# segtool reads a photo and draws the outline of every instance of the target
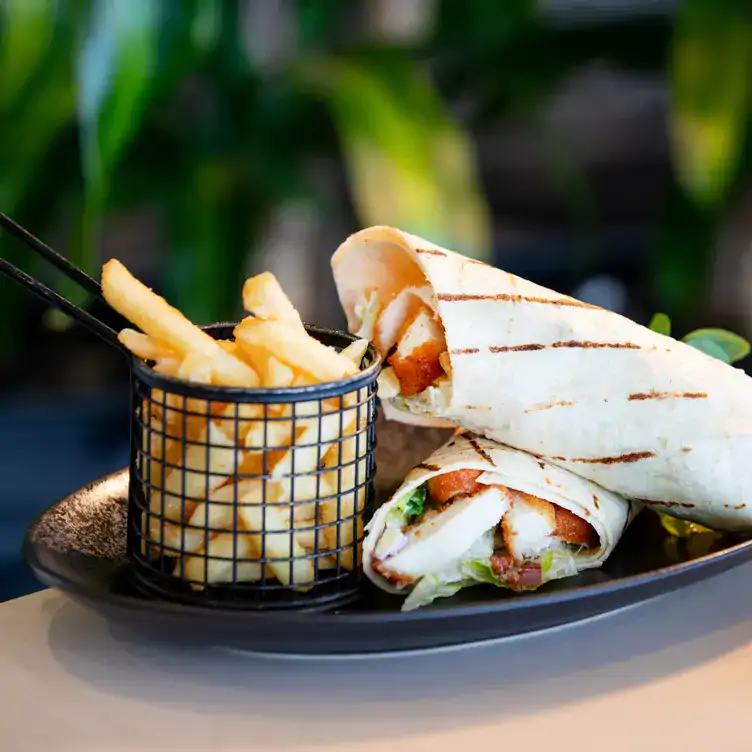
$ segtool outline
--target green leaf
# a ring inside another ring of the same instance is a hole
[[[1,0],[0,5],[0,29],[2,29],[2,42],[0,46],[0,108],[7,108],[26,87],[37,72],[42,61],[46,57],[55,29],[55,21],[57,10],[57,0]]]
[[[141,123],[143,108],[155,73],[163,2],[152,0],[130,0],[126,4],[115,0],[99,0],[95,3],[92,26],[87,36],[78,62],[79,110],[84,136],[85,173],[90,180],[100,178],[112,168],[130,139]]]
[[[427,490],[427,485],[423,484],[402,497],[392,508],[388,516],[387,526],[394,529],[401,529],[410,523],[410,519],[418,516],[423,513]]]
[[[316,61],[308,59],[298,67],[298,74],[320,94],[329,105],[341,141],[350,188],[359,220],[363,225],[380,224],[392,225],[456,249],[474,258],[487,259],[491,251],[491,222],[477,173],[473,149],[469,138],[450,116],[429,78],[408,56],[392,53],[356,60],[343,59]]]
[[[405,518],[416,517],[423,513],[427,490],[427,486],[424,484],[414,490],[404,503],[403,511]]]
[[[82,157],[88,195],[88,210],[93,221],[103,211],[108,183],[118,159],[141,124],[144,106],[155,74],[163,2],[152,0],[130,0],[126,3],[115,0],[96,0],[92,12],[92,22],[85,39],[78,62],[79,116],[82,135]]]
[[[723,200],[736,173],[744,144],[745,131],[750,109],[750,88],[752,84],[752,13],[747,3],[724,0],[685,0],[681,5],[675,32],[671,57],[672,100],[670,115],[670,128],[675,166],[681,183],[697,203],[705,207],[717,207]]]
[[[671,322],[669,316],[661,312],[654,314],[647,328],[666,336],[671,336]]]
[[[192,42],[201,53],[209,53],[214,49],[221,36],[223,23],[222,0],[196,0],[196,7],[192,16],[191,33]]]
[[[0,123],[0,207],[23,224],[31,226],[43,237],[52,222],[56,220],[60,198],[68,193],[77,176],[75,161],[61,171],[58,166],[69,161],[61,155],[75,154],[75,141],[66,143],[71,134],[69,127],[75,120],[75,92],[71,62],[73,56],[76,22],[82,17],[77,6],[20,0],[0,3],[2,18],[0,42],[0,106],[6,106]],[[4,285],[0,292],[0,357],[11,353],[20,329],[18,322],[27,309],[28,294],[15,285]],[[0,237],[3,255],[22,264],[29,273],[39,276],[61,292],[60,280],[35,258],[19,252],[18,244],[6,237]]]
[[[332,33],[335,29],[337,21],[343,9],[342,4],[336,0],[296,0],[297,18],[298,43],[301,49],[321,48],[330,40]]]
[[[684,337],[683,341],[703,351],[728,363],[733,363],[743,359],[750,353],[750,343],[742,337],[727,330],[711,328],[704,328],[693,331]]]
[[[0,204],[5,212],[13,214],[22,201],[29,187],[37,176],[40,163],[55,140],[75,116],[75,94],[71,79],[65,75],[65,70],[61,67],[55,74],[51,75],[32,90],[34,94],[16,114],[15,118],[3,126],[0,152],[3,168],[0,172]]]
[[[0,2],[3,23],[0,41],[0,102],[13,106],[0,121],[0,204],[6,213],[17,213],[31,185],[38,179],[41,163],[56,139],[75,116],[75,94],[70,60],[73,48],[73,28],[78,15],[69,9],[56,20],[55,11],[56,3],[45,3],[40,0]],[[34,46],[44,42],[44,50],[39,50]]]
[[[166,293],[171,301],[193,321],[200,324],[230,320],[241,311],[240,284],[252,233],[256,231],[257,207],[253,206],[231,156],[211,157],[201,155],[194,159],[173,189],[168,214],[170,239],[169,274],[164,281]]]
[[[460,565],[460,569],[463,575],[479,583],[488,584],[498,587],[507,587],[505,583],[498,578],[491,567],[490,560],[463,561]]]
[[[728,364],[730,361],[725,351],[716,341],[711,338],[703,337],[698,337],[687,341],[688,344],[709,356],[722,361]]]

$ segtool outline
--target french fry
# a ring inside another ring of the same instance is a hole
[[[302,590],[310,589],[314,576],[313,563],[306,556],[306,552],[298,542],[289,527],[289,520],[280,507],[267,504],[261,507],[262,491],[261,482],[255,481],[252,489],[240,499],[238,512],[246,529],[262,533],[259,537],[259,548],[264,547],[260,553],[266,558],[284,559],[284,561],[269,562],[268,566],[280,582],[286,585],[293,584]],[[274,484],[267,484],[267,501],[271,502],[280,501],[279,491],[275,492]]]
[[[326,474],[319,473],[315,474],[281,478],[275,484],[278,491],[277,501],[283,501],[295,498],[290,511],[285,510],[286,517],[290,522],[290,526],[296,530],[296,538],[303,545],[314,549],[315,541],[313,530],[306,532],[305,529],[315,526],[317,507],[322,508],[324,504],[328,502],[322,500],[334,495],[336,489],[332,486],[330,478]],[[320,529],[318,533],[320,551],[327,550],[327,542]],[[324,522],[324,515],[319,511],[320,522]],[[297,532],[300,528],[304,529]]]
[[[321,506],[324,522],[339,524],[327,526],[323,531],[326,545],[330,550],[350,546],[355,538],[360,538],[363,532],[363,523],[360,515],[354,520],[352,516],[362,511],[365,503],[366,491],[364,487],[356,489],[356,485],[360,486],[366,478],[367,462],[367,437],[364,430],[368,420],[368,406],[352,409],[353,419],[348,423],[349,427],[343,433],[344,437],[357,428],[357,435],[344,438],[328,452],[324,459],[324,468],[336,468],[341,465],[341,469],[333,469],[326,476],[328,481],[336,490],[340,481],[339,496],[339,505],[336,498]],[[352,548],[346,548],[341,554],[342,565],[349,569],[354,568],[353,552]],[[337,531],[339,527],[339,547],[337,543]]]
[[[273,468],[271,475],[273,479],[280,479],[294,472],[296,476],[300,474],[314,472],[319,466],[330,444],[338,439],[344,426],[348,426],[348,420],[337,411],[311,418],[296,421],[296,434],[295,443],[286,454]]]
[[[285,446],[291,442],[290,422],[286,420],[266,420],[265,415],[265,406],[257,404],[229,403],[216,418],[216,423],[229,435],[236,439],[239,446],[246,449],[245,455],[246,461],[259,458],[268,447]],[[266,405],[266,416],[273,418],[284,418],[290,411],[289,405]],[[243,472],[250,472],[245,467]],[[255,461],[254,466],[260,463]]]
[[[255,582],[262,579],[262,565],[255,562],[238,562],[233,566],[234,557],[241,559],[255,558],[256,554],[252,550],[250,535],[241,533],[236,537],[229,533],[223,533],[217,535],[209,541],[208,547],[197,555],[184,558],[184,571],[186,579],[190,580],[194,589],[203,589],[204,584],[231,582],[233,578],[233,571],[235,567],[235,581]]]
[[[145,361],[155,361],[162,357],[169,356],[174,357],[174,352],[148,335],[129,328],[124,328],[118,335],[119,341],[124,345],[135,355]]]
[[[240,357],[236,343],[232,340],[225,340],[217,339],[217,344],[226,352],[236,357]]]
[[[262,351],[263,358],[254,357],[254,360],[259,363],[259,373],[263,386],[269,388],[286,388],[294,385],[296,378],[296,373],[294,369],[273,357],[269,357],[267,353]]]
[[[197,502],[192,512],[188,516],[187,525],[174,525],[166,526],[164,538],[164,546],[171,549],[180,550],[186,553],[194,553],[204,546],[207,528],[212,536],[219,530],[232,528],[235,521],[234,501],[241,498],[252,490],[251,481],[233,481],[210,492],[207,502]]]
[[[292,404],[266,405],[201,400],[154,390],[143,411],[142,445],[150,452],[146,467],[151,485],[149,530],[155,549],[160,545],[178,555],[193,588],[226,581],[259,581],[265,571],[282,583],[303,591],[311,587],[316,570],[355,566],[353,552],[347,549],[362,531],[362,521],[342,520],[362,510],[366,491],[355,489],[355,482],[366,477],[365,439],[346,438],[367,423],[367,407],[357,419],[358,394]],[[243,306],[253,314],[234,329],[235,340],[215,340],[137,280],[117,260],[103,266],[102,289],[108,303],[142,330],[124,329],[118,337],[138,357],[154,363],[155,371],[183,382],[224,386],[281,388],[343,380],[358,373],[369,342],[361,338],[339,352],[309,336],[296,309],[273,275],[267,272],[248,279],[243,288]],[[270,472],[271,480],[243,480],[243,476]],[[279,560],[265,564],[232,560],[262,557]],[[305,556],[318,551],[316,564]],[[237,522],[243,526],[235,535],[231,531]],[[317,531],[317,522],[330,525]]]
[[[359,369],[352,359],[363,355],[365,343],[357,342],[346,348],[347,353],[337,353],[309,337],[280,322],[247,319],[236,327],[235,337],[241,348],[248,352],[258,348],[321,381],[338,380],[357,373]],[[337,400],[333,400],[330,414],[296,422],[296,445],[273,467],[272,476],[280,481],[294,470],[296,474],[314,472],[321,458],[318,443],[330,444],[351,432],[356,423],[356,409],[351,409],[341,417]],[[365,495],[345,492],[340,498],[339,505],[345,517],[362,508]],[[334,498],[322,503],[322,517],[325,522],[337,522],[338,499]],[[337,548],[337,525],[324,529],[324,543],[329,550]],[[352,525],[346,522],[340,526],[340,545],[344,547],[353,542]],[[317,414],[320,408],[317,401],[296,406],[296,415],[300,413]],[[354,468],[343,469],[343,491],[354,486]],[[351,551],[342,551],[343,565],[352,567],[354,563]],[[356,404],[357,396],[349,393],[343,400],[345,409]],[[351,455],[354,460],[354,446],[343,441],[343,457]],[[298,499],[298,483],[307,483],[304,477],[295,479],[295,495]],[[312,476],[307,476],[309,485],[316,480]]]
[[[292,407],[288,404],[268,405],[266,415],[274,420],[265,420],[263,406],[259,406],[259,420],[248,423],[244,438],[245,446],[249,448],[268,446],[280,446],[289,445],[292,441],[292,423],[288,420],[278,420],[292,415]],[[294,370],[277,359],[264,352],[255,350],[249,359],[252,365],[256,368],[264,387],[275,388],[283,388],[293,386],[297,375]]]
[[[251,346],[244,347],[239,344],[238,351],[257,373],[262,386],[268,388],[285,388],[297,385],[314,384],[316,380],[309,375],[283,362],[273,355],[269,350]],[[308,336],[304,331],[301,336]]]
[[[188,382],[210,384],[212,376],[212,364],[210,359],[203,355],[196,353],[190,353],[184,357],[178,369],[177,378]]]
[[[176,378],[181,366],[181,361],[180,357],[174,354],[159,354],[155,360],[154,370],[162,375],[167,376],[172,378]]]
[[[242,294],[244,308],[249,312],[262,319],[270,319],[288,323],[304,332],[304,328],[299,314],[273,274],[269,272],[265,272],[248,279],[245,283]]]
[[[358,339],[353,342],[342,350],[340,354],[351,360],[358,368],[368,348],[368,341],[365,339]]]
[[[191,353],[183,358],[176,375],[177,379],[191,383],[210,384],[212,379],[212,362],[201,354]],[[168,405],[175,409],[178,420],[182,423],[184,412],[197,414],[187,417],[188,421],[202,420],[197,416],[207,416],[211,407],[206,400],[187,398],[177,395],[169,395],[175,399],[168,399]]]
[[[324,382],[340,380],[358,373],[358,368],[349,358],[317,341],[301,330],[283,321],[254,319],[249,317],[243,320],[235,329],[236,342],[250,357],[255,349],[261,350],[294,368],[316,378],[316,380]]]
[[[208,334],[193,324],[181,313],[131,275],[119,261],[111,260],[104,265],[102,275],[102,286],[104,297],[111,306],[151,337],[162,342],[183,356],[193,353],[201,354],[211,361],[216,383],[232,386],[254,387],[258,385],[258,376],[246,363],[227,352]]]
[[[212,420],[206,429],[201,432],[199,439],[201,445],[190,445],[185,452],[185,457],[181,467],[171,469],[166,473],[163,489],[152,492],[150,502],[151,520],[150,533],[153,540],[159,544],[162,540],[162,529],[166,521],[182,522],[183,506],[192,512],[197,502],[187,499],[198,499],[222,486],[236,469],[241,459],[241,453],[234,441]]]

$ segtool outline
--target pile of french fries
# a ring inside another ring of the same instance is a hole
[[[175,572],[198,590],[211,583],[275,581],[299,591],[310,589],[319,570],[356,567],[357,542],[362,537],[367,455],[365,428],[368,421],[367,389],[340,398],[269,405],[201,400],[155,390],[143,404],[141,448],[149,491],[146,535],[152,551],[175,558]],[[243,306],[251,315],[235,327],[233,340],[216,340],[136,279],[115,259],[103,267],[102,286],[106,301],[140,330],[123,329],[118,338],[135,356],[149,362],[161,374],[192,383],[246,388],[293,387],[341,380],[357,374],[368,343],[360,339],[338,353],[307,334],[299,314],[272,274],[264,273],[246,280],[242,292]],[[270,478],[253,477],[266,473]]]

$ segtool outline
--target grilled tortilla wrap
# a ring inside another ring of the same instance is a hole
[[[403,607],[405,611],[426,604],[439,597],[452,595],[462,588],[484,583],[517,591],[535,589],[546,582],[600,566],[612,552],[629,521],[632,507],[628,501],[570,472],[520,451],[463,431],[459,433],[411,471],[391,499],[377,511],[368,528],[363,550],[365,574],[379,587],[391,593],[409,593]]]
[[[750,531],[752,526],[752,382],[743,372],[682,343],[651,331],[615,313],[573,299],[392,228],[374,227],[352,235],[334,254],[332,264],[337,288],[351,330],[373,339],[388,361],[380,379],[380,399],[389,403],[389,417],[423,416],[424,421],[446,420],[500,442],[534,453],[628,498],[643,500],[673,515],[723,530]]]

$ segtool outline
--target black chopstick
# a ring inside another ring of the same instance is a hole
[[[24,287],[49,304],[61,310],[126,355],[130,356],[129,350],[119,341],[117,332],[92,314],[68,300],[40,281],[34,278],[5,259],[0,258],[0,272]],[[86,292],[105,302],[101,286],[98,282],[0,211],[0,226],[63,273],[67,277],[82,288]]]
[[[77,306],[41,282],[35,279],[4,259],[0,258],[0,272],[17,282],[48,303],[58,308],[82,325],[89,329],[110,344],[127,353],[125,346],[119,341],[117,332],[87,311]]]
[[[66,276],[78,284],[85,290],[103,300],[101,284],[73,264],[67,259],[30,233],[5,214],[0,211],[0,226],[48,261]]]

